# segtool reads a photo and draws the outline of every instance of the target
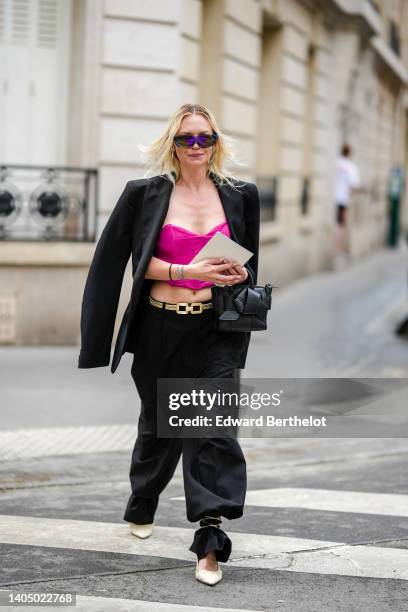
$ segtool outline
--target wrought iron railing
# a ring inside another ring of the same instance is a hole
[[[54,166],[3,164],[0,167],[0,240],[71,241],[95,241],[97,228],[98,170],[91,168]]]

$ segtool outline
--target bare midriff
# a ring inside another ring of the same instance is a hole
[[[201,289],[195,290],[184,287],[175,287],[169,286],[165,281],[155,280],[151,283],[150,294],[153,298],[170,303],[206,301],[211,300],[212,295],[211,292],[211,287],[205,287]]]

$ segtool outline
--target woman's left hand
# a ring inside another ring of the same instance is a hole
[[[224,273],[227,275],[240,275],[240,278],[237,279],[230,284],[239,284],[244,282],[248,277],[248,273],[247,269],[243,266],[242,266],[237,262],[231,261],[231,268],[228,268]],[[228,259],[225,259],[225,262],[228,262]]]

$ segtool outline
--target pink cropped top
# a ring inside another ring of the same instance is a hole
[[[227,221],[217,225],[204,235],[195,233],[182,227],[172,224],[167,224],[162,227],[156,247],[154,255],[159,258],[170,263],[188,264],[207,242],[216,231],[219,231],[230,237],[230,233]],[[187,287],[195,290],[214,285],[210,282],[202,281],[196,279],[167,280],[167,283],[171,286]],[[176,271],[176,267],[172,266],[172,276],[175,276]]]

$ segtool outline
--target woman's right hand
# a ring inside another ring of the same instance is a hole
[[[234,273],[228,272],[228,270],[239,263],[224,257],[218,257],[214,258],[208,258],[192,264],[185,264],[185,278],[199,280],[224,285],[231,285],[237,282],[241,277]]]

